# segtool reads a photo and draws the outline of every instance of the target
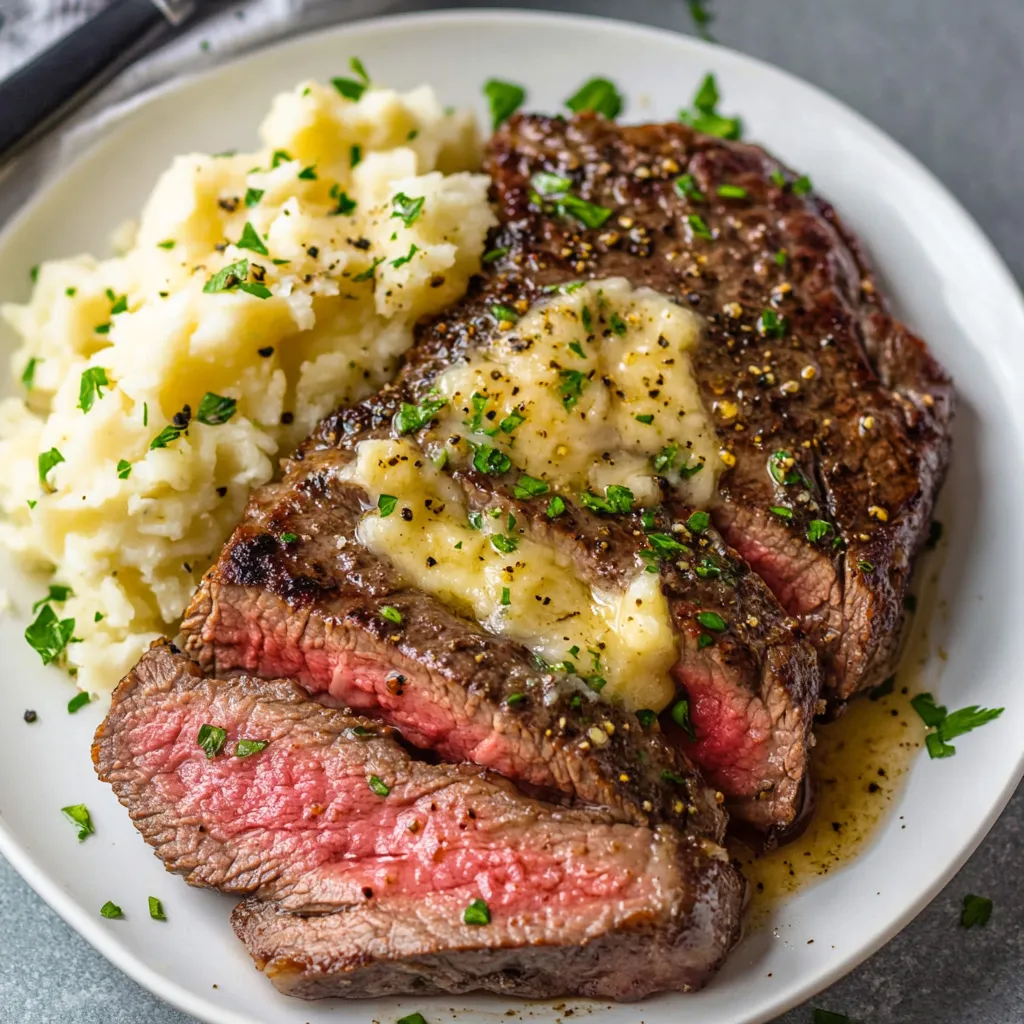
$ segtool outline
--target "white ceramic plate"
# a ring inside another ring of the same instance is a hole
[[[254,144],[256,127],[273,94],[306,76],[330,77],[358,53],[378,80],[402,88],[430,81],[448,104],[482,106],[480,84],[492,75],[527,83],[532,107],[553,111],[585,79],[597,72],[614,78],[629,96],[628,119],[670,119],[688,101],[705,70],[718,73],[726,112],[742,112],[747,134],[811,176],[867,244],[902,316],[927,339],[956,379],[959,393],[956,452],[942,513],[951,542],[940,585],[946,612],[933,638],[949,655],[929,661],[924,682],[948,705],[1006,706],[1002,719],[957,741],[958,755],[942,762],[918,758],[895,811],[862,857],[778,909],[769,925],[749,934],[713,985],[697,996],[661,996],[638,1007],[594,1005],[589,1009],[602,1024],[758,1023],[782,1012],[843,974],[897,932],[936,894],[986,833],[1021,776],[1024,705],[1019,684],[1024,662],[1024,533],[1019,526],[1024,469],[1024,305],[1012,279],[976,225],[934,179],[894,142],[836,101],[790,76],[747,57],[673,34],[607,21],[539,14],[458,12],[368,22],[288,42],[166,90],[113,125],[104,140],[50,183],[0,240],[0,300],[26,298],[29,266],[47,257],[106,250],[110,228],[135,212],[172,155],[193,150],[212,152]],[[148,988],[190,1014],[216,1024],[390,1021],[418,1009],[432,1022],[497,1023],[511,1004],[497,998],[386,1000],[376,1004],[306,1004],[281,997],[257,973],[227,924],[232,901],[191,889],[163,871],[107,788],[94,778],[89,757],[90,735],[103,714],[99,705],[67,715],[68,684],[58,671],[43,669],[22,638],[29,600],[25,580],[0,567],[0,585],[15,597],[16,611],[0,622],[5,665],[0,693],[0,849],[39,893],[94,946]],[[82,801],[90,806],[97,833],[81,846],[58,809]],[[518,1004],[524,1018],[551,1020],[558,1014],[549,1004]],[[149,895],[163,899],[167,924],[150,921],[145,906]],[[110,898],[126,909],[125,920],[105,921],[97,911]],[[21,719],[26,707],[37,709],[41,721],[29,728]]]

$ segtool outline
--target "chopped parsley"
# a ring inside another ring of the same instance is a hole
[[[694,511],[687,520],[685,525],[690,532],[698,534],[705,532],[708,528],[710,524],[710,517],[708,513],[704,511]]]
[[[581,371],[561,369],[559,373],[559,389],[563,406],[567,411],[571,411],[577,404],[585,387],[589,382],[588,377]]]
[[[727,624],[723,617],[714,612],[703,611],[699,613],[696,617],[698,623],[706,628],[715,632],[723,632],[727,629]]]
[[[377,266],[384,262],[385,257],[380,257],[373,260],[372,264],[367,268],[358,274],[353,276],[352,281],[358,283],[368,281],[374,279]]]
[[[784,174],[779,168],[774,168],[769,175],[771,181],[779,188],[784,188],[786,181]]]
[[[616,336],[623,337],[627,332],[627,324],[617,312],[613,312],[609,319],[609,325],[611,329]]]
[[[478,471],[489,475],[498,476],[508,471],[511,467],[511,461],[507,455],[498,449],[485,445],[478,445],[474,453],[473,465]]]
[[[38,471],[39,479],[41,484],[48,487],[47,477],[50,471],[58,464],[65,462],[64,457],[57,448],[53,447],[49,451],[42,453],[38,456]]]
[[[795,459],[789,451],[780,449],[772,453],[768,461],[768,469],[772,477],[777,483],[789,485],[800,483],[803,478],[799,470],[795,468]]]
[[[499,424],[499,429],[506,434],[511,434],[525,421],[525,417],[519,410],[512,410],[514,411],[502,419]]]
[[[425,201],[424,197],[411,198],[403,192],[399,192],[392,199],[393,211],[390,218],[398,218],[402,220],[406,227],[410,227],[419,217],[422,212]]]
[[[691,741],[696,741],[696,735],[690,717],[690,704],[688,698],[680,698],[671,708],[671,716],[676,725],[683,729]]]
[[[749,194],[747,190],[741,186],[726,183],[718,186],[717,191],[718,196],[725,198],[742,199],[748,198]]]
[[[643,728],[648,728],[656,722],[658,717],[656,712],[650,709],[640,709],[635,712],[635,716]]]
[[[371,791],[383,798],[387,797],[392,789],[377,775],[370,775],[367,780],[367,784]]]
[[[341,96],[349,100],[358,101],[369,87],[371,83],[368,75],[362,62],[356,57],[351,57],[349,65],[356,78],[338,77],[332,78],[331,83]]]
[[[180,437],[184,430],[171,424],[163,428],[159,434],[150,442],[149,449],[152,450],[166,448]]]
[[[700,215],[694,213],[687,216],[687,221],[695,237],[699,237],[709,240],[713,240],[713,235],[706,223]]]
[[[158,243],[158,247],[165,250],[170,250],[174,249],[176,245],[176,241],[172,239],[169,239],[162,242]]]
[[[496,79],[489,79],[484,85],[483,90],[488,102],[492,120],[492,127],[494,131],[515,112],[522,104],[527,96],[524,88],[516,84]]]
[[[167,921],[161,900],[155,897],[150,896],[148,899],[148,905],[150,917],[154,920],[161,921]]]
[[[993,907],[993,901],[989,898],[979,896],[971,894],[966,894],[963,900],[963,908],[960,919],[962,927],[968,928],[978,925],[983,926],[989,921]]]
[[[705,195],[697,188],[694,178],[691,174],[684,174],[675,179],[674,186],[676,191],[679,196],[694,202],[705,202]]]
[[[280,534],[280,539],[282,543],[287,544],[295,543],[298,539],[298,535],[293,532],[286,531]]]
[[[91,702],[91,695],[86,692],[79,692],[68,701],[67,708],[68,714],[73,714]]]
[[[778,313],[771,309],[765,309],[756,322],[756,327],[759,334],[763,337],[772,337],[779,338],[783,337],[786,327],[786,322],[785,317],[780,317]]]
[[[203,724],[198,731],[196,742],[198,746],[204,750],[207,759],[211,760],[221,753],[226,739],[227,734],[225,729],[208,724]]]
[[[638,414],[633,418],[637,421],[645,425],[649,425],[653,423],[654,418],[653,414]]]
[[[385,494],[381,494],[378,499],[378,509],[382,518],[390,516],[393,512],[397,504],[397,497],[392,495]]]
[[[398,1020],[395,1024],[429,1024],[420,1012],[415,1012]]]
[[[409,263],[416,253],[420,251],[419,247],[413,243],[405,256],[398,257],[391,261],[391,265],[397,268]]]
[[[949,713],[946,707],[936,704],[933,696],[926,692],[917,695],[911,700],[911,704],[928,729],[935,730],[926,736],[926,745],[931,759],[938,759],[953,756],[956,752],[950,741],[1002,716],[1003,708],[990,709],[972,705]]]
[[[515,551],[518,546],[518,538],[502,534],[494,534],[489,537],[490,542],[496,551],[502,554],[509,554]]]
[[[270,741],[264,740],[241,739],[237,742],[234,754],[236,757],[245,758],[256,754],[263,751],[268,745]]]
[[[269,255],[269,252],[252,223],[247,221],[240,239],[236,244],[238,248],[250,250],[262,255]]]
[[[128,478],[131,472],[132,466],[130,462],[122,458],[117,464],[116,470],[118,478],[123,480]]]
[[[303,168],[299,173],[297,177],[301,180],[306,180],[313,181],[318,180],[316,172],[316,164]]]
[[[36,618],[25,630],[25,638],[29,645],[39,654],[43,664],[47,665],[58,659],[64,651],[74,632],[75,618],[59,619],[51,605],[48,603],[43,605]]]
[[[26,364],[21,376],[20,380],[25,389],[31,391],[34,385],[34,378],[37,365],[43,360],[36,357],[31,357]]]
[[[356,201],[350,198],[347,193],[341,190],[339,184],[334,184],[330,191],[330,198],[334,199],[338,202],[334,210],[329,211],[329,216],[341,216],[350,214],[356,209],[357,205]]]
[[[48,591],[46,596],[40,599],[33,604],[31,610],[34,615],[39,607],[50,602],[63,603],[71,596],[73,596],[73,591],[71,587],[65,585],[55,584],[48,585]]]
[[[514,487],[514,496],[518,499],[527,499],[543,495],[549,492],[550,488],[548,484],[544,481],[526,474],[522,474],[519,478]]]
[[[714,74],[709,73],[704,78],[692,102],[692,109],[679,111],[679,118],[697,131],[725,139],[735,140],[740,138],[742,131],[740,118],[729,118],[718,113],[717,106],[720,98]]]
[[[355,168],[362,160],[362,146],[354,143],[350,148],[350,168]]]
[[[76,829],[77,838],[81,842],[95,832],[89,811],[84,804],[65,806],[60,810],[64,816]]]
[[[698,650],[702,650],[709,646],[713,645],[714,641],[713,637],[708,634],[700,634],[698,640]]]
[[[463,920],[466,925],[488,925],[491,921],[491,916],[489,908],[486,902],[479,898],[473,900],[465,909],[463,915]]]
[[[513,324],[517,322],[519,318],[517,312],[509,306],[501,304],[495,304],[490,307],[491,313],[499,323],[508,323]]]
[[[244,203],[247,208],[255,207],[260,201],[265,193],[265,190],[253,188],[248,188],[244,198]]]
[[[655,555],[662,560],[667,560],[679,555],[689,554],[689,549],[683,544],[670,534],[657,532],[648,534],[648,541]]]
[[[489,264],[495,262],[499,259],[508,254],[510,250],[508,247],[498,247],[483,254],[482,261],[483,264]]]
[[[613,213],[610,209],[586,201],[569,193],[571,179],[548,172],[536,172],[530,180],[535,192],[535,199],[542,201],[548,199],[554,202],[557,213],[561,216],[571,216],[588,228],[600,228]]]
[[[792,521],[794,517],[793,510],[785,506],[770,506],[768,511],[772,514],[787,521]]]
[[[812,189],[812,184],[810,178],[806,175],[801,175],[792,183],[792,191],[794,195],[801,196],[809,193]]]
[[[231,398],[218,395],[212,392],[207,392],[201,400],[196,418],[201,423],[212,426],[224,424],[232,418],[236,410],[237,401]]]
[[[395,625],[400,625],[403,621],[403,617],[400,611],[394,607],[389,605],[385,605],[380,608],[379,613],[382,618]]]
[[[631,511],[634,499],[634,494],[629,488],[619,485],[609,485],[606,489],[605,497],[601,497],[588,491],[580,494],[580,504],[592,511],[607,514],[624,514]]]
[[[563,514],[566,510],[566,504],[560,496],[556,495],[551,498],[548,504],[546,511],[547,517],[553,519]]]
[[[707,8],[707,0],[687,0],[688,9],[700,36],[707,41],[715,42],[710,30],[710,25],[713,20],[714,16]]]
[[[623,100],[614,83],[605,78],[595,77],[586,82],[575,94],[565,101],[565,105],[575,113],[591,111],[601,114],[610,120],[614,120],[621,112],[623,107]]]
[[[824,520],[814,519],[808,525],[806,535],[808,540],[812,543],[817,543],[827,535],[831,528],[831,524]]]
[[[857,1024],[857,1022],[845,1015],[825,1010],[815,1007],[813,1015],[813,1024]]]
[[[227,266],[211,277],[205,284],[203,289],[204,293],[211,294],[227,291],[237,287],[248,277],[249,267],[248,259],[243,259]]]
[[[115,919],[124,917],[122,909],[111,901],[107,901],[100,909],[101,916],[108,919]]]

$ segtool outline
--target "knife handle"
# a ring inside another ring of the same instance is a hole
[[[48,130],[135,58],[141,50],[172,28],[170,21],[151,0],[114,0],[105,9],[52,46],[0,84],[0,166],[10,160]]]

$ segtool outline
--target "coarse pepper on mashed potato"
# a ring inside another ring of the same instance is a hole
[[[278,453],[296,444],[326,411],[369,394],[387,380],[411,341],[414,322],[459,297],[478,268],[493,216],[487,204],[488,178],[478,173],[481,149],[472,115],[445,111],[427,86],[402,94],[369,86],[366,80],[333,86],[308,82],[276,98],[259,132],[263,148],[253,153],[179,156],[160,178],[123,253],[109,260],[86,256],[43,263],[29,303],[6,306],[1,313],[22,339],[12,361],[24,394],[0,403],[0,503],[6,515],[0,538],[30,568],[52,573],[51,598],[27,636],[45,660],[65,664],[85,692],[107,691],[125,674],[154,638],[173,628],[201,576],[240,517],[250,489],[272,478]]]

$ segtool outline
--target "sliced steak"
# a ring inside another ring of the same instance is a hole
[[[404,377],[412,384],[460,358],[482,327],[488,302],[513,303],[560,282],[617,275],[680,299],[706,318],[707,334],[694,356],[695,371],[718,427],[727,467],[714,517],[726,540],[760,573],[790,613],[798,617],[822,653],[828,697],[843,700],[889,673],[897,653],[908,579],[948,463],[953,399],[950,381],[919,339],[893,319],[860,250],[829,205],[760,148],[697,134],[683,124],[622,127],[588,114],[571,119],[517,115],[491,141],[490,170],[502,225],[492,245],[506,254],[491,265],[462,310],[451,311],[424,333]],[[601,230],[587,230],[539,200],[530,180],[539,171],[571,180],[571,194],[614,211]]]
[[[381,716],[413,743],[453,760],[471,760],[548,793],[561,793],[589,804],[623,809],[634,821],[678,821],[679,797],[664,781],[679,772],[670,761],[672,746],[628,714],[600,701],[574,678],[541,670],[528,650],[518,643],[491,635],[409,584],[359,543],[355,528],[372,501],[342,473],[357,442],[388,431],[399,391],[391,389],[367,404],[338,414],[291,461],[283,481],[256,492],[243,522],[200,587],[183,624],[187,648],[206,670],[218,676],[237,671],[295,678],[312,693],[327,693],[339,703]],[[713,579],[665,562],[661,579],[681,637],[681,657],[674,673],[691,698],[696,741],[675,735],[726,796],[730,810],[762,830],[786,827],[799,813],[809,731],[818,690],[818,667],[812,647],[795,636],[767,588],[710,530],[698,543],[716,566]],[[470,505],[482,495],[514,510],[519,531],[558,532],[557,543],[573,548],[576,572],[613,581],[648,541],[635,516],[616,522],[575,507],[562,523],[551,524],[536,503],[516,502],[509,479],[460,474]],[[685,805],[709,835],[718,835],[708,801],[691,786]],[[699,613],[718,613],[729,626],[714,641],[695,619]],[[385,606],[398,609],[402,625],[391,625],[379,612]]]
[[[708,836],[721,839],[726,821],[714,794],[695,778],[686,757],[665,740],[657,726],[644,728],[635,716],[601,702],[577,677],[548,671],[520,644],[489,633],[424,592],[410,588],[398,574],[359,543],[355,529],[369,502],[364,491],[342,476],[349,451],[310,452],[281,483],[261,489],[217,565],[206,576],[182,624],[189,650],[207,672],[219,676],[245,671],[267,678],[290,676],[312,693],[328,695],[335,703],[383,717],[410,742],[452,761],[470,761],[494,770],[551,798],[608,808],[621,819],[640,823],[694,821]],[[380,612],[393,607],[402,618],[396,625]]]
[[[607,813],[560,809],[520,794],[508,781],[474,765],[430,764],[413,760],[387,727],[311,701],[292,683],[243,677],[225,682],[206,678],[195,664],[167,644],[155,645],[114,693],[110,714],[97,733],[93,755],[100,778],[110,783],[146,840],[168,868],[194,884],[273,902],[245,904],[236,914],[236,928],[276,985],[294,994],[367,996],[393,992],[460,991],[482,988],[523,995],[589,994],[612,998],[639,998],[657,990],[700,986],[714,971],[738,936],[743,884],[721,848],[689,829],[624,825]],[[489,924],[466,923],[462,916],[475,900],[484,901]],[[648,970],[639,950],[657,951],[665,963]],[[545,948],[548,968],[533,974],[539,946]],[[203,726],[217,730],[205,749],[198,743]]]

